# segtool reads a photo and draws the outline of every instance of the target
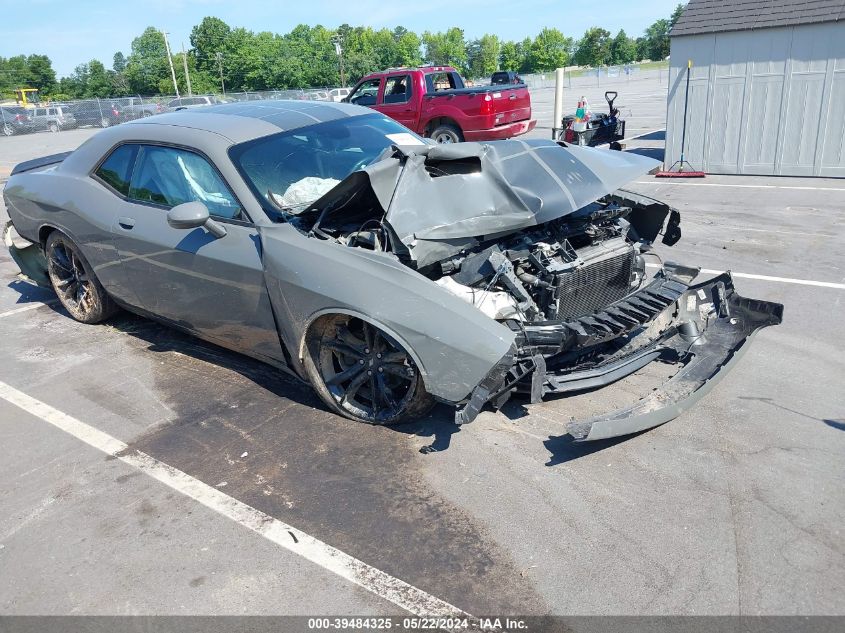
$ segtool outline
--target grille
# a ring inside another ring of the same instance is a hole
[[[602,254],[589,260],[582,266],[558,277],[558,299],[557,320],[575,318],[596,312],[629,294],[635,254],[631,246],[624,243],[608,252],[604,248]]]

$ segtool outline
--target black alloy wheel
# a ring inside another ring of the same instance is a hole
[[[97,323],[109,317],[117,311],[117,307],[105,291],[76,245],[65,234],[55,231],[49,235],[45,246],[48,268],[48,274],[54,289],[62,305],[75,320],[88,324]]]
[[[313,329],[309,336],[306,369],[317,392],[330,408],[349,418],[371,424],[386,425],[402,422],[425,414],[435,403],[425,390],[422,377],[410,354],[392,337],[363,319],[341,315],[322,319]]]

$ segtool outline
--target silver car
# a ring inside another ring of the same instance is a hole
[[[308,381],[330,409],[351,419],[387,425],[423,415],[437,400],[455,408],[455,423],[471,422],[484,406],[499,407],[515,393],[531,401],[607,385],[656,360],[678,364],[677,374],[630,407],[570,426],[574,438],[590,440],[635,432],[670,420],[702,395],[734,364],[758,329],[781,322],[782,305],[739,297],[728,272],[694,284],[698,269],[667,263],[654,275],[647,275],[643,258],[659,235],[667,246],[680,239],[680,214],[660,202],[618,188],[654,168],[655,161],[636,155],[536,140],[433,146],[389,118],[362,107],[333,103],[269,101],[221,105],[151,117],[99,132],[74,152],[17,165],[3,192],[11,219],[6,242],[24,274],[54,289],[67,312],[78,321],[97,324],[123,307],[251,356]]]
[[[36,130],[48,130],[52,132],[57,132],[61,130],[72,129],[78,127],[76,119],[66,106],[58,104],[44,107],[37,107],[33,109],[31,114],[34,126]]]

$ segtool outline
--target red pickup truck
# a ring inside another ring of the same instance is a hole
[[[535,127],[537,121],[531,119],[531,103],[528,89],[524,84],[466,87],[459,73],[451,66],[413,68],[396,68],[368,75],[361,79],[344,101],[370,107],[387,115],[419,134],[429,137],[440,143],[505,139],[527,133]]]

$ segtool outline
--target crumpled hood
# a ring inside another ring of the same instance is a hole
[[[573,213],[659,165],[655,160],[634,154],[579,146],[563,146],[551,140],[508,140],[494,142],[400,147],[388,156],[353,174],[316,204],[318,208],[337,192],[362,183],[364,174],[386,214],[385,220],[419,267],[438,261],[472,245],[476,238],[503,235]]]

